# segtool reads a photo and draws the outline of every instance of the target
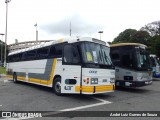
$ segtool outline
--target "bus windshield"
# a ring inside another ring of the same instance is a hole
[[[149,55],[146,51],[145,49],[141,49],[141,47],[139,52],[137,52],[138,64],[138,68],[145,69],[150,68],[150,60]]]
[[[84,63],[90,63],[102,65],[107,65],[111,66],[112,64],[109,54],[109,50],[110,50],[109,48],[103,45],[95,43],[87,42],[85,42],[81,44],[81,46],[83,58]]]

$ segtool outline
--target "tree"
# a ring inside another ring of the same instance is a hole
[[[160,21],[157,21],[150,23],[141,28],[141,31],[146,31],[152,36],[160,35]]]
[[[150,41],[151,37],[147,31],[137,31],[131,36],[130,41],[133,42],[140,43],[144,44],[148,46],[150,45]]]
[[[150,46],[149,50],[151,54],[156,54],[160,59],[160,35],[155,35],[157,36],[153,36],[150,40]]]
[[[138,31],[134,29],[126,29],[126,30],[122,32],[114,39],[112,43],[118,43],[129,42],[140,43],[144,44],[148,46],[149,45],[149,41],[151,37],[147,31]]]
[[[148,43],[149,43],[149,49],[148,49],[151,54],[156,54],[159,58],[160,56],[160,51],[159,53],[160,49],[160,21],[154,21],[156,22],[152,22],[148,24],[141,28],[142,31],[147,31],[151,36],[151,37]]]
[[[116,43],[125,42],[131,42],[131,36],[138,31],[134,29],[126,29],[126,30],[122,32],[114,39],[112,43]]]

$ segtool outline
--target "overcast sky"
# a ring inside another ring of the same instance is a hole
[[[88,36],[96,38],[100,38],[98,31],[105,31],[102,35],[102,40],[107,42],[112,40],[119,35],[118,34],[126,29],[130,28],[138,30],[146,24],[155,21],[160,20],[160,0],[11,0],[8,6],[8,36],[7,43],[10,44],[15,42],[15,39],[18,39],[19,42],[26,41],[31,41],[36,39],[36,29],[34,26],[37,22],[39,34],[39,40],[54,40],[69,36],[70,22],[72,27],[72,36]],[[5,13],[6,7],[5,0],[0,0],[0,33],[5,33]],[[3,37],[4,42],[5,37]],[[0,39],[2,38],[0,35]]]

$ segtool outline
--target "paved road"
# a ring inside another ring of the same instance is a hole
[[[35,85],[25,83],[21,83],[21,82],[17,84],[14,83],[10,80],[5,79],[7,78],[0,78],[0,111],[56,111],[60,113],[64,111],[119,111],[160,111],[160,80],[154,80],[152,84],[152,85],[147,86],[135,89],[128,89],[120,88],[114,92],[112,93],[108,93],[100,95],[71,95],[57,96],[53,93],[51,88],[43,87]],[[73,117],[62,117],[64,118],[59,117],[55,119],[76,119]],[[124,119],[136,119],[132,117],[131,118],[127,118],[119,117],[121,118],[117,118],[121,120]],[[51,112],[46,114],[47,115],[54,115],[55,113],[56,112]],[[88,117],[86,118],[85,116],[85,119],[94,119],[96,120],[97,118]],[[110,119],[118,119],[113,117],[111,118],[107,118]],[[54,119],[49,117],[46,119]],[[157,117],[151,119],[155,119],[159,119]],[[37,118],[42,120],[45,118]],[[146,118],[142,117],[141,118],[142,120]],[[89,114],[90,113],[85,112],[87,113],[83,115]],[[98,114],[99,113],[94,113],[94,115]],[[100,119],[106,119],[104,118],[100,117],[102,118]],[[147,117],[150,120],[151,118]],[[82,119],[80,118],[75,118],[78,119]],[[68,114],[72,114],[71,112]]]

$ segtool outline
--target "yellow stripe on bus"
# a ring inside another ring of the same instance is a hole
[[[96,88],[95,92],[101,92],[110,90],[114,90],[114,85],[108,85],[104,86],[96,86]]]
[[[26,80],[26,78],[25,77],[17,76],[17,79],[22,80]]]
[[[48,81],[46,80],[42,80],[41,79],[40,84],[47,85],[48,85]]]
[[[7,78],[13,78],[13,76],[11,75],[7,75]]]
[[[41,83],[41,80],[39,79],[32,78],[28,78],[28,81],[37,83]]]

